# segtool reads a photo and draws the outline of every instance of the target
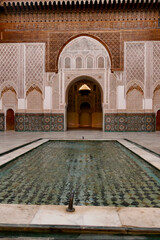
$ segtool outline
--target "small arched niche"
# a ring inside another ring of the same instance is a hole
[[[28,90],[26,94],[27,102],[27,111],[30,112],[41,112],[43,109],[43,102],[42,93],[40,89],[38,88],[40,87],[35,86],[31,86]]]
[[[17,105],[17,101],[18,103],[17,96],[16,92],[13,87],[5,87],[2,92],[1,94],[2,98],[2,105],[5,106],[10,105],[14,105],[16,109]]]
[[[143,108],[143,102],[144,94],[142,89],[137,85],[132,85],[134,86],[131,86],[127,92],[126,97],[126,104],[127,110],[133,110],[135,111],[144,109]]]

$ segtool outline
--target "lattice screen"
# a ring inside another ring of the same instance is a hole
[[[41,88],[42,90],[44,75],[44,44],[38,43],[40,44],[26,44],[25,47],[25,82],[27,87],[26,88],[33,82],[34,84],[36,81]]]
[[[19,48],[18,44],[0,44],[0,85],[1,85],[5,82],[14,82],[15,84],[17,83],[18,75],[18,48]]]
[[[153,82],[155,83],[159,81],[160,83],[160,42],[154,42],[153,45]]]
[[[131,42],[133,43],[126,43],[126,57],[125,61],[126,79],[126,83],[137,80],[142,82],[143,84],[144,82],[144,71],[145,73],[144,62],[145,62],[144,51],[145,48],[144,43],[135,43]]]

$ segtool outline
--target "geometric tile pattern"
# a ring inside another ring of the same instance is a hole
[[[137,113],[108,113],[106,114],[105,115],[105,131],[108,132],[129,132],[133,131],[134,132],[138,131],[147,132],[151,132],[155,131],[155,113],[143,113],[145,114]]]
[[[144,58],[145,52],[145,44],[143,43],[131,43],[127,42],[126,45],[126,67],[125,65],[126,73],[126,83],[130,82],[131,81],[139,81],[143,83],[144,83],[144,77],[145,71],[144,73],[145,68],[145,64],[144,66],[145,60],[145,56]]]
[[[0,85],[5,82],[12,82],[17,83],[18,75],[18,53],[19,45],[17,44],[10,44],[6,43],[8,44],[0,44]]]
[[[0,131],[4,131],[4,114],[2,113],[0,113]]]
[[[27,90],[31,83],[33,83],[37,82],[41,89],[42,89],[44,78],[44,44],[40,43],[35,43],[37,44],[25,44],[25,77],[26,89],[27,87]]]
[[[58,131],[64,131],[64,115],[62,114],[47,114],[40,113],[36,114],[28,113],[16,113],[15,116],[15,130],[18,131]]]
[[[14,161],[7,164],[0,169],[0,203],[7,204],[25,204],[48,205],[67,205],[70,193],[73,188],[75,192],[74,201],[74,205],[78,205],[89,206],[87,205],[102,206],[131,207],[160,207],[160,172],[117,142],[115,141],[50,141],[19,157]]]
[[[156,82],[160,82],[160,42],[153,42],[153,82],[156,83]]]

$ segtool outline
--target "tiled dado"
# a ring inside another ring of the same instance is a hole
[[[0,131],[4,131],[4,114],[2,113],[0,113]]]
[[[145,114],[137,113],[111,113],[113,114],[108,113],[110,114],[105,114],[105,131],[108,132],[116,132],[135,131],[151,132],[155,131],[155,114],[153,113],[143,113]]]
[[[64,115],[62,114],[45,114],[41,113],[37,114],[27,113],[16,113],[15,116],[15,130],[18,131],[64,131]]]

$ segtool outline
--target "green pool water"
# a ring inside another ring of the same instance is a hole
[[[19,157],[15,160],[9,163],[0,169],[0,203],[15,204],[43,204],[64,205],[68,204],[69,195],[73,188],[75,192],[74,205],[114,206],[149,207],[160,207],[160,172],[124,147],[119,143],[115,141],[48,141],[48,142]]]

